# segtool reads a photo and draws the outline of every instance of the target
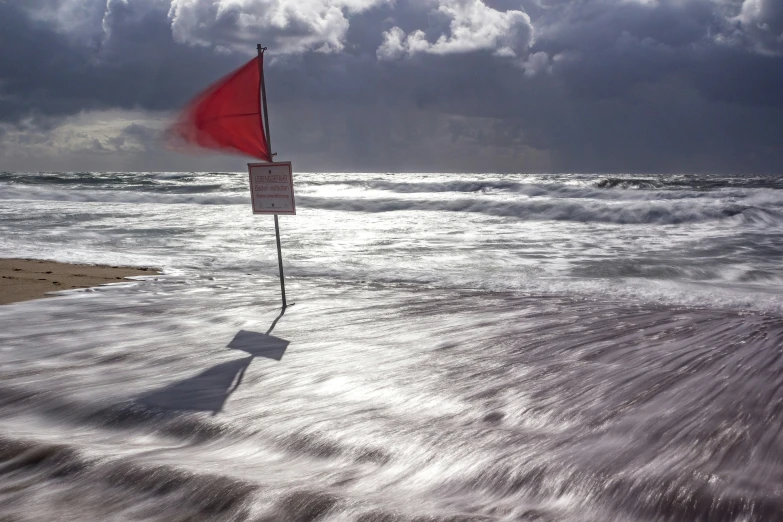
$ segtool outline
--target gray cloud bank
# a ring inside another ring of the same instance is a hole
[[[292,159],[299,170],[337,171],[658,172],[783,173],[783,3],[779,0],[218,0],[4,0],[0,10],[0,169],[166,170],[241,169],[242,159],[179,156],[163,149],[156,135],[174,111],[200,90],[253,55],[256,41],[270,47],[267,69],[273,144],[280,158]]]

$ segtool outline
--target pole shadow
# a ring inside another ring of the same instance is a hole
[[[240,330],[226,348],[244,351],[251,356],[216,365],[194,376],[140,396],[136,402],[145,406],[159,409],[179,411],[195,411],[212,412],[213,416],[221,411],[231,394],[239,387],[250,364],[257,356],[281,361],[290,341],[270,335],[272,331],[285,312],[285,307],[273,322],[269,329],[264,333]]]

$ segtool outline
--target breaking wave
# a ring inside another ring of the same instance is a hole
[[[695,205],[690,202],[637,202],[615,205],[592,201],[575,201],[551,199],[518,201],[499,201],[468,199],[442,200],[360,199],[354,200],[300,196],[297,201],[304,207],[321,209],[363,212],[420,211],[439,211],[479,213],[494,216],[540,221],[544,220],[628,224],[656,224],[660,225],[690,223],[729,218],[740,215],[750,208],[742,205],[715,201]],[[769,213],[761,209],[753,209],[757,213]],[[770,214],[770,219],[775,219],[779,216]]]
[[[530,197],[570,198],[591,199],[624,200],[678,199],[705,197],[704,192],[691,190],[671,191],[660,191],[641,193],[624,190],[608,191],[598,189],[589,184],[571,184],[541,182],[535,183],[479,181],[409,182],[394,182],[382,180],[375,181],[336,182],[335,184],[357,186],[367,189],[387,191],[404,194],[439,193],[511,194],[517,194]]]
[[[439,211],[475,213],[528,221],[561,221],[627,224],[648,224],[669,225],[717,220],[736,217],[746,223],[774,225],[783,222],[783,214],[777,209],[783,205],[783,201],[777,200],[758,201],[752,196],[748,198],[699,198],[696,194],[678,199],[657,199],[637,198],[618,201],[613,198],[593,198],[582,189],[567,189],[572,192],[581,191],[579,195],[572,193],[554,198],[552,192],[539,187],[527,187],[528,197],[517,199],[479,197],[452,199],[360,198],[353,199],[307,195],[297,195],[297,205],[304,208],[371,213],[402,211]],[[0,200],[27,200],[96,203],[206,205],[248,205],[249,197],[246,193],[210,192],[202,194],[198,188],[173,190],[169,193],[138,191],[79,190],[55,191],[47,188],[0,186]]]

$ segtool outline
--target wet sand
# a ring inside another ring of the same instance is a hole
[[[116,283],[127,277],[154,274],[158,273],[155,269],[143,267],[141,268],[62,263],[50,261],[23,259],[0,259],[0,305],[47,297],[47,293],[77,288],[87,288],[109,283]]]

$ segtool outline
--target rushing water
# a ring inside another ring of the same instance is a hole
[[[0,307],[0,520],[249,520],[468,521],[783,520],[783,177],[420,174],[295,174],[298,215],[280,217],[290,307],[281,316],[272,218],[251,215],[246,173],[0,173],[0,254],[4,256],[158,267],[164,274],[121,284]]]

